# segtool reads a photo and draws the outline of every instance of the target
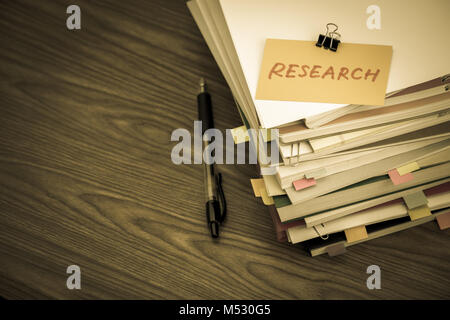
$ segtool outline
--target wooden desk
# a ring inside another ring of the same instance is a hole
[[[216,126],[223,130],[241,125],[230,91],[189,12],[184,1],[76,1],[81,8],[81,30],[69,31],[66,27],[66,8],[72,1],[19,1],[5,0],[0,2],[1,65],[0,168],[0,261],[0,295],[6,298],[40,298],[251,299],[450,298],[450,269],[449,232],[442,232],[432,223],[350,248],[347,254],[333,258],[325,256],[313,258],[299,248],[276,242],[268,210],[252,194],[249,179],[258,175],[255,165],[221,165],[230,214],[219,241],[212,241],[207,232],[204,213],[202,167],[198,165],[173,165],[170,155],[175,142],[170,141],[172,130],[184,127],[193,133],[199,77],[206,77],[213,98]],[[73,263],[81,267],[81,290],[68,290],[66,268]],[[368,290],[366,268],[373,264],[381,266],[381,290]]]

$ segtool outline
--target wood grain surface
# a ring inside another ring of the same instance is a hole
[[[347,254],[332,258],[325,256],[313,258],[301,248],[277,242],[268,210],[259,199],[254,198],[249,180],[259,174],[255,165],[221,165],[229,213],[219,241],[212,241],[207,232],[204,213],[203,168],[199,165],[174,165],[169,154],[176,143],[170,141],[172,130],[183,127],[193,133],[193,120],[197,117],[196,98],[199,77],[206,77],[213,100],[216,126],[222,130],[242,125],[229,90],[184,1],[150,0],[134,1],[76,1],[81,9],[81,30],[69,31],[66,27],[66,9],[73,1],[25,1],[1,0],[0,5],[1,65],[0,96],[0,238],[0,296],[8,299],[41,298],[79,299],[300,299],[450,299],[450,266],[449,231],[440,231],[434,222],[350,248]],[[68,290],[66,268],[73,263],[81,267],[81,290]],[[381,267],[381,290],[368,290],[366,268],[373,263]]]

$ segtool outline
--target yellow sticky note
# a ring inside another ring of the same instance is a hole
[[[314,41],[308,41],[273,39],[267,39],[265,45],[256,94],[256,99],[263,100],[275,100],[328,103],[347,104],[384,105],[385,96],[392,55],[392,46],[348,43],[344,42],[340,44],[336,52],[317,47]]]
[[[246,128],[243,124],[243,126],[232,129],[231,128],[231,133],[233,137],[235,144],[238,144],[243,143],[249,141],[249,136]]]
[[[418,162],[412,162],[408,164],[397,168],[397,170],[400,175],[404,175],[406,174],[420,169],[420,166],[416,163]]]
[[[345,230],[345,234],[347,239],[348,244],[349,243],[357,241],[364,239],[368,237],[367,231],[365,227],[366,226],[360,226],[351,228]]]
[[[412,220],[416,220],[431,215],[431,213],[429,207],[426,205],[425,205],[412,209],[408,209],[408,213],[411,219]]]
[[[268,195],[266,190],[264,186],[263,188],[260,189],[261,198],[262,198],[264,204],[268,206],[269,205],[273,205],[274,203],[273,197],[269,196]]]
[[[261,179],[250,179],[253,190],[255,197],[261,197],[260,189],[265,189],[265,186],[264,181],[261,177]]]

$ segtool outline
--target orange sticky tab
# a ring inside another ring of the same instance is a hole
[[[357,226],[359,227],[350,228],[345,230],[345,233],[347,240],[348,243],[355,242],[364,239],[368,237],[367,231],[365,227],[366,226]]]
[[[316,180],[313,178],[308,179],[304,178],[304,179],[297,180],[293,182],[293,185],[296,191],[310,187],[314,185],[316,185]]]
[[[394,185],[398,185],[412,180],[414,179],[414,177],[412,173],[407,173],[403,175],[400,175],[396,168],[388,171],[388,174],[390,178]]]
[[[260,191],[263,187],[265,190],[265,186],[264,181],[261,177],[261,179],[250,179],[253,190],[255,197],[261,197],[261,195]]]
[[[450,211],[447,211],[449,212],[437,216],[436,219],[439,226],[440,230],[444,230],[450,227]]]

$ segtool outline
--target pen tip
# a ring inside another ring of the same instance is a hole
[[[219,226],[217,222],[211,222],[210,225],[210,229],[211,235],[213,238],[217,238],[219,235]]]
[[[206,90],[206,83],[204,78],[202,76],[200,79],[199,85],[200,83],[200,88],[201,92],[205,92]]]

